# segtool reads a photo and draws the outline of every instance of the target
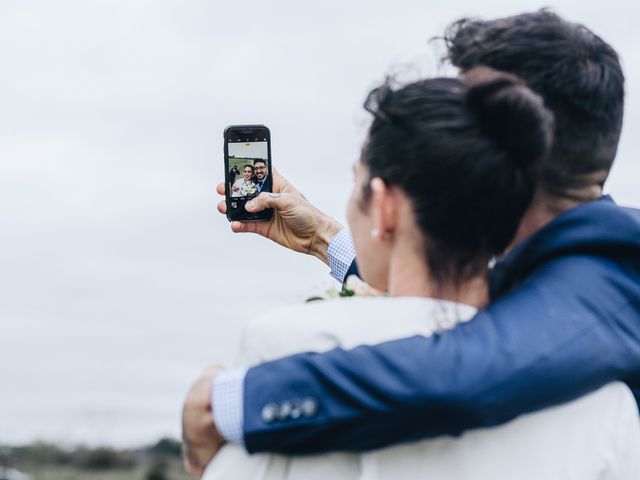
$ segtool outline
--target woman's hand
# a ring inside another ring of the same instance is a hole
[[[199,476],[203,473],[204,469],[225,442],[223,438],[216,429],[212,410],[211,390],[214,378],[222,371],[224,367],[214,366],[209,366],[194,384],[188,394],[184,403],[182,416],[183,456],[185,468],[189,474]]]
[[[232,232],[256,233],[294,251],[313,255],[328,265],[327,254],[328,246],[331,240],[342,228],[339,223],[313,206],[298,190],[274,169],[272,173],[272,184],[273,192],[263,192],[244,206],[248,212],[259,212],[267,208],[272,208],[276,211],[270,221],[242,222],[235,221],[231,223]],[[226,214],[226,201],[220,201],[217,206],[219,213]],[[220,183],[216,189],[218,194],[225,195],[225,183]]]

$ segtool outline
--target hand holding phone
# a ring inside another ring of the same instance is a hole
[[[273,193],[265,193],[253,199],[246,207],[249,212],[257,212],[271,207],[274,211],[273,217],[269,221],[259,222],[251,222],[231,221],[231,230],[236,233],[253,233],[264,237],[284,247],[294,251],[315,256],[327,265],[327,250],[329,242],[343,228],[338,222],[316,208],[303,196],[299,190],[274,168],[271,172]],[[227,181],[218,184],[216,188],[217,193],[225,196],[225,200],[219,202],[217,208],[220,213],[227,216],[227,206],[226,195],[228,191]]]

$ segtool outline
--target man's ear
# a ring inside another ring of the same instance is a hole
[[[376,177],[370,180],[370,186],[372,194],[371,201],[371,205],[373,216],[373,223],[374,231],[378,232],[379,238],[383,240],[389,237],[395,231],[397,219],[397,200],[393,192],[381,178]]]

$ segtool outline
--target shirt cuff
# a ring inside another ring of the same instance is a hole
[[[331,269],[330,274],[337,280],[342,283],[345,279],[346,274],[354,260],[356,255],[350,231],[345,227],[330,241],[327,252],[328,262]]]
[[[215,378],[212,387],[212,407],[215,424],[218,431],[227,442],[237,444],[244,445],[243,416],[244,398],[244,381],[247,370],[244,369],[223,372]]]

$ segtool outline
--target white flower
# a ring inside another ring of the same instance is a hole
[[[251,181],[244,181],[239,187],[239,191],[242,196],[247,196],[251,195],[255,193],[257,189],[256,185]]]

